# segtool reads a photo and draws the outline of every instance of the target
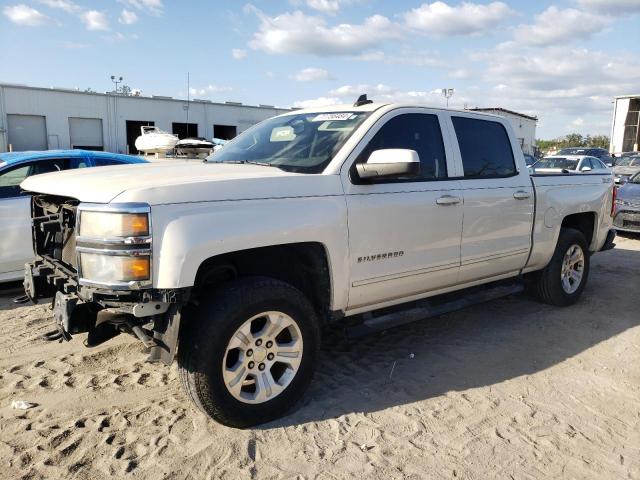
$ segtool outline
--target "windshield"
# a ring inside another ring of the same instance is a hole
[[[629,179],[629,183],[640,184],[640,172],[634,175]]]
[[[635,156],[637,157],[623,157],[619,159],[616,160],[616,165],[614,166],[640,166],[640,156]]]
[[[561,149],[558,153],[560,155],[581,155],[587,154],[587,149],[581,148],[563,148],[565,149]]]
[[[368,116],[369,112],[336,112],[332,113],[310,113],[277,117],[269,119],[251,128],[226,145],[216,153],[206,159],[209,163],[254,163],[275,166],[288,171],[308,173],[321,173],[352,133]]]
[[[539,168],[564,169],[569,170],[575,170],[578,164],[578,160],[563,158],[560,157],[556,158],[544,158],[538,161],[534,166],[536,169]]]

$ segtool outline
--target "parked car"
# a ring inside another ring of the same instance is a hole
[[[615,160],[606,149],[597,147],[568,147],[562,149],[556,153],[557,156],[576,155],[591,156],[599,158],[603,163],[609,167],[613,167]]]
[[[532,155],[526,153],[522,154],[524,155],[525,162],[528,167],[531,166],[537,161],[535,157]]]
[[[627,182],[629,178],[640,171],[640,154],[635,156],[628,156],[622,157],[616,160],[616,163],[613,169],[615,183],[619,185]]]
[[[614,225],[617,230],[628,232],[640,233],[640,171],[629,178],[629,180],[617,190],[616,201],[616,212],[614,220]]]
[[[602,173],[611,171],[602,161],[595,157],[580,155],[558,155],[554,156],[549,156],[539,160],[530,167],[537,173],[586,173],[591,172]]]
[[[434,311],[460,308],[460,296],[469,305],[505,294],[494,282],[510,279],[507,291],[513,292],[522,276],[541,301],[563,307],[578,301],[587,283],[591,254],[613,247],[612,213],[614,189],[611,172],[587,175],[530,175],[514,131],[506,118],[481,113],[401,105],[380,105],[361,100],[354,105],[294,111],[267,120],[242,133],[204,163],[156,163],[97,171],[75,172],[26,179],[21,186],[33,194],[34,241],[37,257],[25,272],[25,292],[32,299],[55,297],[54,317],[61,337],[87,332],[85,345],[94,346],[127,331],[149,348],[149,361],[172,363],[177,351],[182,386],[195,405],[218,422],[239,428],[281,417],[309,386],[319,358],[320,328],[333,321],[365,333],[433,315],[427,297],[458,291],[458,300],[441,299]],[[65,245],[61,238],[76,238],[76,244]],[[484,289],[464,290],[484,283]]]
[[[50,150],[48,151],[35,151],[0,153],[0,282],[22,279],[24,275],[24,264],[34,258],[31,240],[30,196],[21,190],[20,184],[26,177],[52,172],[81,168],[146,162],[138,157],[104,152],[77,150]],[[47,181],[55,182],[55,178]]]

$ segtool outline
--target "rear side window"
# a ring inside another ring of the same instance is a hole
[[[122,165],[124,162],[119,161],[114,159],[98,158],[94,158],[94,166],[98,167],[99,166],[107,166],[118,165]]]
[[[497,122],[454,116],[452,119],[461,153],[465,178],[486,178],[507,177],[517,174],[512,150],[508,135],[503,125]]]
[[[411,177],[406,179],[396,178],[385,180],[376,180],[376,183],[390,183],[404,181],[434,180],[447,177],[446,160],[442,135],[437,115],[427,114],[400,114],[387,121],[371,140],[356,160],[356,164],[366,162],[373,151],[383,149],[406,149],[415,150],[418,154],[421,166],[420,178]]]

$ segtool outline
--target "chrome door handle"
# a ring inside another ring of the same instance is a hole
[[[458,197],[449,195],[445,195],[440,197],[435,202],[439,205],[454,205],[460,203],[461,199]]]
[[[530,193],[529,193],[525,191],[518,191],[514,193],[513,196],[515,199],[522,200],[530,198]]]

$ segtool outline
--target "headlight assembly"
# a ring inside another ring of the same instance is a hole
[[[80,216],[80,227],[79,236],[87,238],[102,239],[132,237],[146,237],[150,235],[148,213],[125,213],[93,211],[81,211]]]
[[[131,255],[132,251],[122,255],[107,254],[95,252],[79,251],[80,265],[83,278],[94,283],[107,284],[116,284],[134,282],[143,282],[149,280],[151,271],[150,266],[150,255]]]
[[[108,205],[82,204],[78,207],[77,234],[77,264],[80,284],[90,286],[102,286],[113,289],[138,289],[151,286],[152,280],[152,258],[150,206],[143,204],[114,204]]]

